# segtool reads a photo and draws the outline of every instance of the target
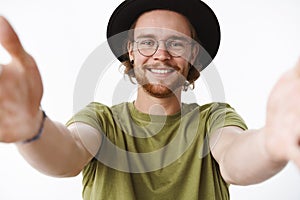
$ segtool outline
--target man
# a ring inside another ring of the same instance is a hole
[[[139,84],[138,95],[134,103],[126,103],[109,108],[97,103],[93,103],[76,115],[69,123],[69,128],[52,121],[39,110],[40,101],[42,94],[42,85],[38,71],[33,59],[24,51],[15,34],[5,19],[1,18],[0,42],[14,58],[8,66],[3,66],[0,78],[1,88],[0,137],[2,142],[16,142],[22,154],[32,166],[47,174],[55,176],[74,176],[84,169],[84,199],[229,199],[227,184],[248,184],[260,182],[272,176],[285,166],[288,160],[292,160],[299,164],[299,127],[295,126],[299,117],[299,109],[297,105],[298,94],[293,91],[299,90],[299,66],[285,74],[275,87],[270,96],[266,124],[261,130],[242,131],[247,128],[240,117],[226,104],[211,104],[202,106],[182,104],[180,97],[186,78],[190,83],[199,77],[190,75],[192,68],[198,66],[197,57],[206,53],[194,41],[193,31],[197,33],[201,44],[211,57],[214,57],[218,46],[218,24],[194,23],[203,20],[195,13],[206,13],[206,19],[213,19],[214,15],[206,5],[199,1],[186,1],[182,4],[178,2],[162,1],[130,0],[120,5],[112,16],[108,29],[109,37],[131,27],[135,29],[126,44],[128,54],[123,52],[122,43],[110,41],[111,49],[127,67],[128,74],[135,76]],[[215,27],[215,36],[209,34],[213,41],[201,36],[200,26]],[[125,29],[114,30],[114,26],[121,27],[120,20],[125,18],[125,14],[133,17],[126,24],[122,23]],[[160,150],[165,149],[155,157],[144,157],[147,153]],[[202,69],[209,64],[205,58],[199,65]],[[125,158],[118,152],[118,148],[128,151]],[[207,134],[209,138],[210,153],[206,153]],[[178,142],[169,148],[163,148],[174,141]],[[168,158],[176,153],[175,160],[168,161]],[[135,158],[130,152],[137,153]],[[123,158],[122,162],[114,161]],[[180,136],[181,140],[175,140]]]

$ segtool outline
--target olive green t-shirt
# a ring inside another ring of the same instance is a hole
[[[237,126],[243,129],[248,129],[239,115],[226,103],[213,103],[200,106],[196,104],[183,104],[180,112],[170,116],[156,115],[149,115],[138,111],[132,103],[124,103],[109,107],[99,103],[91,103],[75,115],[68,123],[83,122],[97,129],[102,136],[102,143],[97,155],[83,168],[83,200],[90,200],[213,200],[224,200],[229,199],[228,184],[222,179],[218,164],[210,152],[208,144],[210,133],[222,127],[229,126]]]

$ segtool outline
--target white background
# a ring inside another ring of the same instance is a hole
[[[270,90],[280,75],[295,64],[300,55],[300,2],[296,0],[256,0],[246,1],[230,0],[222,1],[204,0],[215,10],[221,25],[222,37],[220,49],[214,62],[221,77],[225,91],[226,99],[243,117],[250,128],[261,128],[264,124],[266,102]],[[42,105],[51,119],[65,123],[73,114],[73,93],[77,75],[84,61],[95,48],[105,42],[106,26],[111,13],[121,0],[102,1],[98,0],[63,0],[42,1],[34,0],[0,0],[0,14],[6,16],[16,30],[26,50],[35,57],[40,69],[44,83],[44,93]],[[18,153],[14,144],[0,144],[0,200],[10,200],[25,199],[64,200],[68,199],[77,200],[81,199],[81,177],[59,179],[46,176],[31,168]],[[299,171],[292,162],[286,168],[274,177],[258,185],[244,187],[236,186],[230,186],[232,200],[277,199],[300,200],[300,176]],[[108,95],[113,88],[112,82],[119,81],[122,77],[116,64],[115,72],[106,75],[102,78],[110,79],[109,83],[101,83],[98,87],[107,92],[95,93],[95,100],[110,104],[112,99]],[[206,101],[203,89],[209,88],[201,79],[196,86],[197,100]],[[9,58],[5,51],[0,46],[0,63],[8,62]]]

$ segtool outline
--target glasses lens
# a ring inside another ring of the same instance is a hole
[[[186,41],[180,40],[167,40],[166,42],[166,46],[169,53],[173,56],[182,56],[185,52],[188,43]]]
[[[177,40],[172,39],[168,39],[170,40],[165,41],[165,45],[168,52],[171,56],[178,57],[183,55],[188,47],[189,43],[185,40],[175,39]],[[150,38],[146,38],[138,41],[137,42],[138,51],[143,55],[146,56],[150,56],[154,55],[157,50],[159,45],[158,41],[155,40]]]
[[[156,52],[157,46],[157,41],[156,41],[152,39],[142,39],[137,42],[139,52],[143,55],[146,56],[151,56]]]

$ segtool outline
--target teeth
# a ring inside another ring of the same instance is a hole
[[[164,74],[169,73],[173,71],[172,69],[150,69],[151,72],[155,73]]]

